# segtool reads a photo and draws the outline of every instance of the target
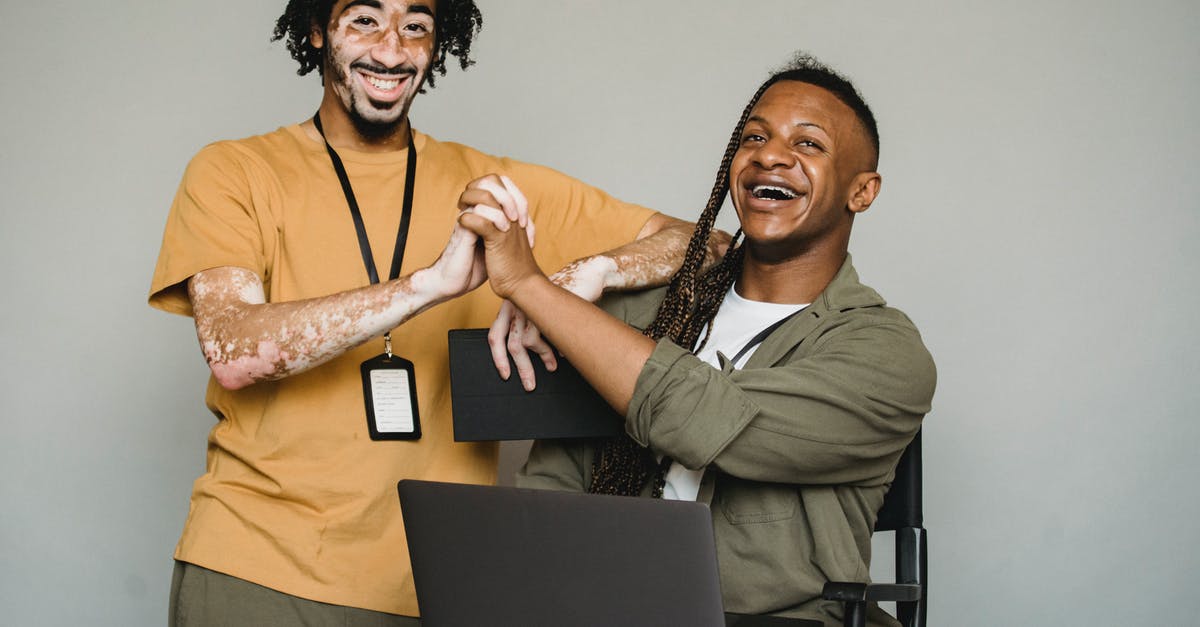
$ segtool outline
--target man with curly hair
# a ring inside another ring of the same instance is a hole
[[[291,0],[276,26],[275,39],[285,39],[303,74],[319,70],[324,94],[315,117],[263,135],[208,145],[190,162],[169,215],[150,294],[151,306],[194,317],[201,349],[212,371],[205,402],[219,419],[209,435],[206,471],[194,484],[189,512],[175,555],[170,620],[172,625],[414,625],[418,614],[395,485],[403,477],[481,484],[495,481],[496,443],[455,443],[450,422],[446,330],[492,324],[501,354],[505,339],[522,359],[517,374],[531,387],[525,344],[553,360],[537,334],[516,311],[479,287],[485,276],[476,235],[456,224],[457,211],[476,206],[504,229],[513,219],[532,241],[536,221],[538,263],[562,268],[557,283],[592,300],[602,292],[664,282],[683,256],[691,225],[627,203],[547,168],[489,156],[462,145],[438,141],[411,128],[407,114],[412,101],[454,56],[463,70],[471,64],[471,44],[483,21],[473,2],[458,0]],[[495,197],[510,198],[519,185],[529,202],[494,202]]]

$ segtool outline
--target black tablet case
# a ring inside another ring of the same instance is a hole
[[[624,419],[610,407],[564,358],[559,355],[557,371],[549,373],[536,355],[531,355],[536,375],[536,388],[532,393],[523,390],[513,365],[509,381],[502,380],[494,367],[486,338],[487,329],[458,329],[449,331],[449,363],[455,441],[513,440],[612,437],[624,432]]]

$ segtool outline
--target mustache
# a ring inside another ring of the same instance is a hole
[[[416,75],[416,68],[409,64],[404,64],[389,68],[384,66],[360,61],[351,64],[351,69],[359,69],[376,74],[383,75],[397,76]]]

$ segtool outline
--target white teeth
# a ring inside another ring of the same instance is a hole
[[[400,83],[399,79],[384,80],[369,76],[364,75],[367,81],[375,87],[381,90],[388,91],[396,88]]]
[[[793,191],[787,188],[777,186],[765,185],[756,185],[751,190],[754,197],[761,199],[767,198],[778,199],[794,199],[799,196]]]

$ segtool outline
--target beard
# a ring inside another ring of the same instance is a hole
[[[363,115],[360,109],[360,101],[357,95],[351,94],[348,115],[357,132],[366,139],[374,141],[386,139],[398,132],[406,116],[402,111],[392,119],[371,119]],[[401,108],[403,103],[379,103],[368,100],[365,106],[374,111],[385,111],[391,108]]]
[[[360,67],[377,74],[398,76],[416,76],[416,69],[410,66],[387,68],[358,61],[345,66],[330,58],[330,50],[326,48],[326,66],[330,71],[332,80],[344,90],[343,104],[352,123],[358,133],[365,139],[372,142],[384,140],[395,136],[403,125],[411,98],[390,102],[381,102],[370,99],[357,91],[354,77],[350,75],[355,67]]]

